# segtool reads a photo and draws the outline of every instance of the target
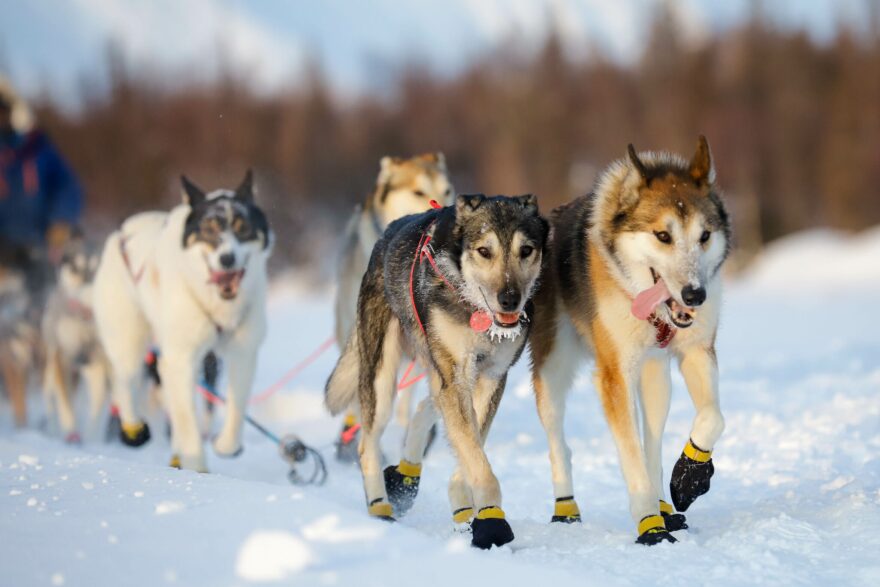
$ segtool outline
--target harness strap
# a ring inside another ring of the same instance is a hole
[[[135,284],[138,284],[143,274],[145,268],[145,264],[141,266],[139,270],[136,273],[133,269],[130,258],[127,251],[126,244],[130,237],[125,235],[120,235],[119,244],[120,252],[126,267]]]

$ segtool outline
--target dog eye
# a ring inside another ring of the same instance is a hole
[[[425,195],[426,194],[422,191],[420,190],[416,190],[415,189],[414,194],[419,197],[424,197]]]
[[[491,258],[491,251],[486,247],[479,247],[478,249],[477,247],[477,252],[483,257],[487,259]]]
[[[666,231],[661,231],[657,232],[655,231],[654,233],[656,237],[661,243],[668,244],[672,242],[671,235]]]
[[[447,188],[445,191],[445,195],[447,196],[451,195],[451,188]]]
[[[525,259],[531,255],[534,249],[532,246],[526,245],[521,247],[520,252],[521,258]]]
[[[700,241],[701,244],[705,244],[709,239],[711,237],[711,233],[707,230],[701,234]]]

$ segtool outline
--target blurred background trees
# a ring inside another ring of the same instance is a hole
[[[661,9],[657,13],[643,57],[633,66],[620,65],[595,50],[589,59],[568,60],[557,37],[551,36],[537,54],[524,56],[514,37],[454,75],[431,74],[416,61],[396,72],[385,95],[337,96],[328,88],[319,62],[286,90],[267,96],[250,91],[247,77],[230,69],[216,81],[166,84],[159,72],[130,69],[121,50],[111,45],[105,55],[111,90],[93,93],[87,80],[82,83],[83,109],[69,115],[48,95],[36,103],[39,118],[79,172],[89,197],[88,226],[98,234],[111,229],[128,214],[177,202],[179,173],[184,172],[208,189],[236,184],[249,166],[256,170],[261,197],[279,234],[276,264],[325,263],[335,255],[335,239],[353,204],[372,188],[381,155],[444,151],[458,192],[537,193],[544,211],[588,191],[597,173],[632,141],[639,150],[666,149],[690,154],[700,133],[706,134],[714,149],[719,179],[734,212],[739,243],[746,252],[787,233],[819,225],[856,230],[880,223],[880,39],[876,24],[866,38],[841,29],[831,42],[819,44],[804,33],[779,31],[757,17],[696,47],[683,43],[674,21]]]

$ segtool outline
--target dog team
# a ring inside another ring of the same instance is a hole
[[[505,390],[508,371],[528,347],[537,412],[547,435],[555,502],[552,522],[575,523],[582,519],[573,488],[571,456],[563,427],[567,396],[582,362],[593,360],[595,387],[617,450],[639,544],[674,542],[673,532],[688,528],[683,512],[708,489],[713,472],[712,451],[725,425],[719,407],[715,341],[721,303],[720,269],[730,249],[731,225],[717,186],[710,147],[703,136],[690,160],[665,152],[629,152],[602,171],[591,192],[541,216],[536,196],[455,195],[442,153],[382,159],[375,187],[351,217],[344,235],[335,306],[336,338],[342,352],[326,384],[325,403],[332,415],[346,413],[341,450],[360,462],[368,514],[390,521],[405,514],[417,496],[424,453],[439,419],[458,463],[447,485],[452,522],[472,533],[472,545],[485,549],[515,539],[503,509],[501,487],[483,447]],[[100,415],[109,386],[125,444],[137,447],[150,439],[140,397],[147,384],[143,357],[156,348],[162,403],[170,418],[172,466],[207,471],[195,391],[208,356],[222,365],[227,381],[225,420],[212,448],[219,455],[232,458],[242,452],[242,427],[260,345],[266,333],[267,264],[274,238],[249,171],[237,188],[206,192],[182,176],[183,201],[169,212],[144,212],[128,218],[106,241],[100,255],[75,238],[66,249],[42,324],[46,358],[43,392],[61,433],[71,443],[80,439],[69,397],[81,377],[89,390],[91,426]],[[427,373],[429,394],[413,409],[402,407],[406,432],[401,462],[383,469],[380,439],[393,414],[400,367],[411,360]],[[670,360],[676,359],[697,413],[665,490],[660,445],[670,405]]]

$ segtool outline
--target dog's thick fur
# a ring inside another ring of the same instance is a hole
[[[29,315],[31,304],[31,294],[28,289],[26,272],[6,259],[0,259],[0,319],[0,378],[2,378],[2,387],[8,396],[12,410],[15,427],[24,427],[27,423],[27,392],[30,372],[39,364],[39,335]]]
[[[374,246],[389,224],[400,217],[423,212],[431,208],[431,199],[443,206],[450,205],[455,197],[454,189],[449,179],[444,155],[438,152],[422,154],[409,158],[385,156],[380,161],[380,168],[373,191],[356,208],[346,227],[337,275],[337,291],[334,310],[336,340],[341,352],[355,326],[359,288]],[[402,425],[408,424],[412,393],[406,393],[398,403],[397,418]]]
[[[453,206],[394,221],[376,245],[360,289],[356,328],[326,385],[326,404],[332,413],[338,413],[356,401],[361,411],[363,429],[359,448],[367,502],[370,508],[388,501],[380,463],[379,439],[389,419],[395,392],[395,379],[402,353],[416,357],[429,368],[431,402],[425,403],[425,410],[439,410],[460,465],[448,488],[452,510],[501,506],[500,489],[482,447],[503,392],[507,373],[524,348],[531,316],[530,297],[537,280],[548,227],[546,221],[539,216],[534,196],[511,198],[462,195]],[[420,463],[432,417],[422,418],[426,426],[410,427],[403,456],[412,463]],[[443,278],[434,271],[427,259],[415,263],[422,234],[431,235],[430,247]],[[473,311],[481,310],[496,320],[488,332],[477,332],[468,327]],[[501,325],[498,316],[508,316]],[[424,335],[417,320],[423,322]]]
[[[43,390],[47,413],[50,418],[57,412],[60,431],[68,442],[76,442],[80,439],[70,396],[77,387],[81,377],[84,381],[91,397],[87,431],[94,433],[106,399],[109,377],[109,366],[97,334],[93,316],[93,279],[99,261],[97,253],[88,247],[80,237],[67,243],[58,271],[58,282],[48,301],[42,320],[42,334],[46,357],[43,382]]]
[[[661,439],[669,407],[670,359],[677,359],[697,411],[691,432],[692,443],[706,451],[712,450],[724,427],[718,399],[718,379],[714,345],[721,303],[721,282],[719,271],[730,247],[730,224],[715,184],[715,174],[707,141],[702,137],[691,162],[667,153],[635,153],[631,146],[629,156],[612,164],[600,177],[593,192],[553,211],[551,240],[535,302],[536,307],[530,343],[533,381],[539,414],[548,436],[554,491],[557,500],[573,497],[570,456],[563,432],[565,398],[580,362],[591,354],[596,360],[595,384],[616,445],[629,495],[631,515],[636,522],[658,513],[658,500],[664,499],[661,464]],[[654,274],[665,280],[672,297],[654,312],[676,331],[667,349],[657,348],[655,326],[631,314],[633,297],[654,284]],[[697,310],[687,307],[683,290],[690,285],[691,291],[704,289],[704,301]],[[636,416],[636,397],[641,397],[644,443],[640,442]]]
[[[406,215],[421,213],[431,208],[430,201],[435,199],[442,207],[451,204],[454,198],[454,189],[448,178],[445,158],[442,153],[427,153],[407,159],[387,156],[382,158],[375,188],[356,209],[346,227],[337,275],[337,294],[335,306],[335,333],[337,342],[342,348],[353,330],[356,319],[358,292],[374,246],[391,222]]]
[[[172,424],[172,450],[183,468],[206,471],[204,451],[196,417],[194,395],[203,359],[210,350],[218,354],[228,368],[228,390],[226,394],[226,422],[214,442],[214,451],[224,457],[240,453],[243,418],[254,375],[258,351],[266,330],[265,302],[267,286],[266,264],[271,250],[272,237],[265,215],[255,204],[250,171],[237,190],[218,190],[207,195],[183,177],[184,203],[167,212],[150,212],[134,215],[107,239],[95,280],[94,309],[99,335],[111,364],[113,397],[120,412],[123,430],[145,426],[133,396],[143,382],[143,360],[151,341],[160,348],[159,368],[165,402]]]

